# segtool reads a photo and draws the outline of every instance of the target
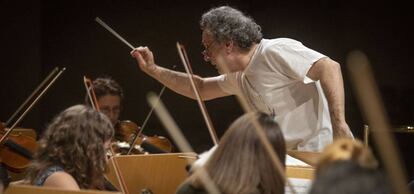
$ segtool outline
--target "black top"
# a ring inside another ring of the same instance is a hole
[[[61,167],[59,166],[51,166],[49,167],[38,175],[35,180],[34,183],[34,185],[39,186],[43,186],[44,183],[49,176],[56,172],[64,171],[65,170]]]

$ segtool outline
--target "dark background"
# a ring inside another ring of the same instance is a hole
[[[74,104],[82,103],[85,94],[82,79],[84,75],[94,79],[99,76],[108,75],[118,81],[124,89],[125,97],[121,119],[130,120],[140,125],[150,109],[146,99],[147,93],[152,91],[158,93],[163,86],[139,70],[135,61],[129,54],[130,49],[94,21],[94,17],[99,17],[135,46],[148,46],[154,53],[157,64],[170,68],[175,65],[177,70],[184,71],[174,44],[178,41],[185,45],[195,73],[204,76],[217,76],[216,70],[202,60],[201,32],[198,23],[201,14],[214,6],[223,5],[230,5],[240,9],[255,19],[262,29],[265,38],[289,37],[300,41],[307,46],[324,54],[341,63],[343,72],[346,96],[346,113],[347,121],[357,138],[361,138],[364,121],[353,93],[346,67],[346,57],[350,51],[358,49],[366,53],[371,63],[392,126],[412,125],[414,121],[414,86],[412,53],[413,35],[412,27],[414,16],[412,7],[402,1],[333,1],[329,0],[311,1],[264,1],[260,0],[238,1],[134,1],[107,0],[83,1],[36,0],[26,1],[2,0],[0,9],[1,27],[1,91],[0,120],[6,121],[18,107],[55,66],[68,68],[61,77],[20,123],[19,127],[36,129],[40,135],[47,124],[58,112]],[[200,153],[213,145],[196,102],[166,89],[162,99],[175,120],[196,151]],[[233,96],[206,102],[207,110],[220,137],[232,121],[243,113]],[[169,136],[154,114],[153,114],[143,134]],[[405,145],[401,149],[406,165],[412,163],[410,156],[412,144]],[[402,134],[404,141],[413,141],[412,135]],[[411,168],[407,170],[412,174]]]

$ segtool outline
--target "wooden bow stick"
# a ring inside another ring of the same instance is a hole
[[[176,46],[180,57],[184,66],[192,87],[194,91],[199,106],[206,124],[208,129],[210,133],[210,135],[215,145],[219,144],[218,143],[218,138],[212,124],[212,122],[208,113],[206,109],[206,107],[201,97],[199,90],[195,84],[195,82],[193,76],[193,72],[186,53],[184,46],[177,42]]]
[[[91,80],[85,76],[83,78],[85,89],[86,87],[87,94],[89,98],[91,104],[94,110],[98,111],[98,113],[100,109],[97,100]],[[121,191],[123,193],[127,194],[129,193],[124,179],[119,169],[120,169],[119,166],[118,162],[114,157],[113,160],[113,166],[115,173],[117,179],[120,185]],[[113,158],[115,155],[115,153],[111,146],[110,149],[110,151]]]
[[[367,57],[361,52],[355,51],[350,53],[347,60],[348,65],[348,69],[350,72],[352,82],[357,95],[358,100],[363,112],[367,119],[375,144],[378,148],[381,158],[385,165],[385,169],[389,177],[394,193],[405,194],[409,194],[408,188],[405,175],[402,169],[402,165],[395,142],[391,134],[388,120],[385,113],[384,108],[381,102],[379,92],[376,86],[374,78]]]
[[[0,145],[1,145],[12,131],[17,125],[32,108],[38,101],[43,95],[49,89],[65,70],[66,68],[59,69],[57,66],[41,83],[35,90],[24,102],[11,117],[5,124],[6,128],[7,126],[13,119],[39,91],[42,87],[43,89],[38,95],[26,109],[21,115],[13,124],[10,128],[8,128],[6,132],[2,137],[0,140]]]
[[[285,172],[283,166],[280,161],[275,151],[271,145],[263,130],[262,126],[258,123],[257,119],[253,115],[249,118],[251,118],[252,123],[259,137],[271,159],[277,171],[279,172],[280,176],[284,178],[288,186],[294,194],[296,194],[295,190],[294,190],[292,185],[286,178]],[[205,118],[207,126],[211,126],[211,121],[208,116],[207,112],[205,110],[205,106],[201,99],[199,92],[192,77],[193,75],[190,64],[188,61],[187,55],[185,51],[184,46],[177,42],[177,48],[181,59],[186,69],[188,75],[190,79],[191,84],[195,93],[201,109]],[[242,92],[239,89],[236,95],[245,112],[253,112]],[[211,129],[209,128],[210,133],[216,145],[217,143],[217,138],[214,131],[211,127]],[[223,66],[223,70],[226,72],[230,72],[227,67]]]
[[[139,132],[137,134],[134,138],[131,144],[130,143],[130,148],[127,153],[127,155],[130,155],[134,147],[134,146],[142,133],[148,121],[154,110],[154,106],[152,106],[149,113],[147,115],[141,127],[140,128]],[[159,94],[158,95],[158,99],[160,99],[166,87],[164,86],[163,86]]]
[[[190,145],[181,132],[181,131],[170,115],[160,99],[154,94],[148,94],[148,100],[150,104],[155,110],[156,113],[162,122],[165,128],[167,129],[177,145],[182,152],[194,152]],[[214,194],[218,194],[220,193],[218,189],[208,174],[203,166],[199,167],[198,172],[193,173],[199,173],[200,177],[200,181],[202,182],[206,189],[208,193]]]

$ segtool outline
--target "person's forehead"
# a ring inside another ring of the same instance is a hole
[[[98,99],[98,103],[101,104],[102,104],[119,105],[121,100],[119,96],[115,95],[105,95],[99,98]]]

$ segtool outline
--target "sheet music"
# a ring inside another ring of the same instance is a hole
[[[296,178],[288,178],[294,189],[296,194],[308,194],[308,193],[310,190],[312,184],[312,180],[308,179]],[[285,186],[285,194],[293,194],[293,193],[289,188],[288,186]]]
[[[296,166],[307,167],[311,167],[310,165],[298,159],[291,157],[290,155],[286,155],[286,166]]]

